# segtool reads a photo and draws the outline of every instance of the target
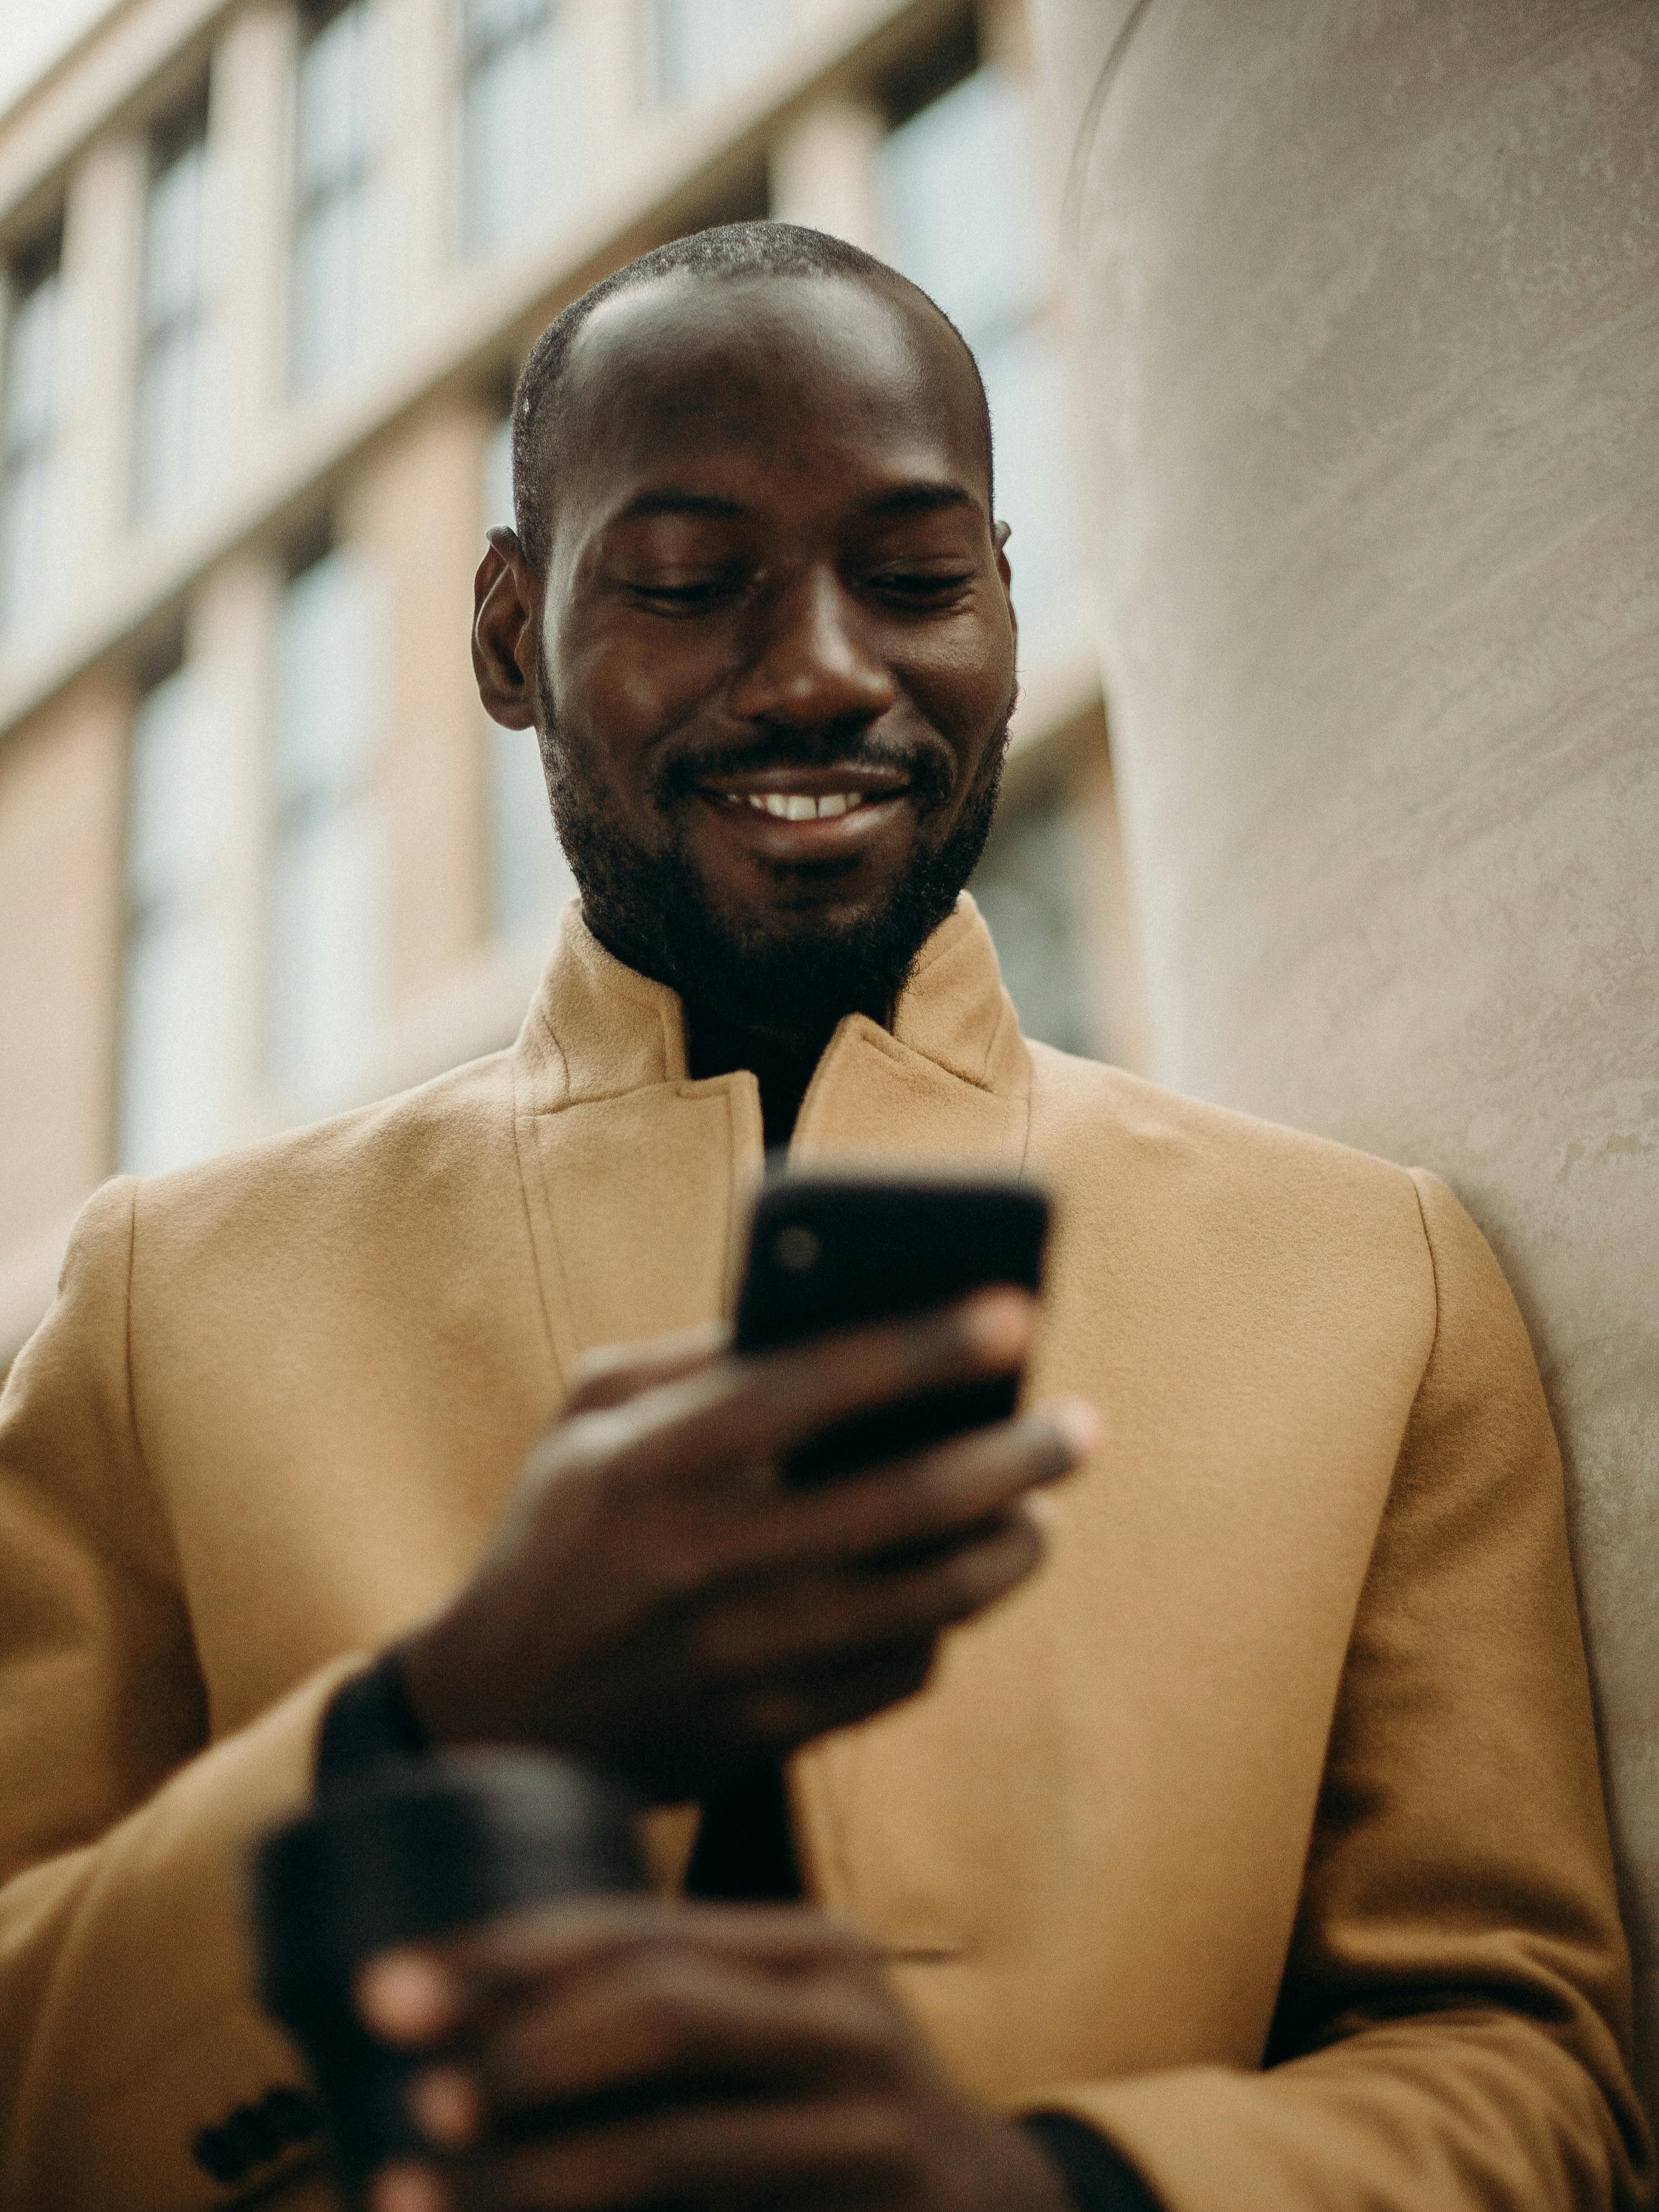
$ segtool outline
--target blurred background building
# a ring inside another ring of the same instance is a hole
[[[46,1307],[74,1211],[111,1172],[156,1170],[382,1094],[511,1040],[570,883],[551,831],[533,738],[484,720],[469,670],[470,581],[487,525],[510,519],[506,411],[517,368],[547,318],[605,270],[678,232],[768,214],[831,229],[894,260],[939,299],[976,347],[991,398],[1021,630],[1023,695],[1003,815],[975,884],[1028,1029],[1057,1044],[1138,1063],[1143,1049],[1096,657],[1085,623],[1062,400],[1060,300],[1019,0],[118,0],[0,116],[0,1370]]]

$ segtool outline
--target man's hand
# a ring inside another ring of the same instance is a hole
[[[1074,1401],[952,1439],[911,1458],[809,1487],[790,1484],[782,1471],[789,1455],[828,1425],[913,1395],[1018,1370],[1036,1310],[1023,1292],[994,1290],[933,1314],[829,1337],[801,1348],[741,1358],[708,1341],[645,1348],[591,1371],[536,1452],[482,1566],[453,1602],[398,1647],[414,1711],[434,1743],[516,1742],[587,1758],[659,1803],[707,1796],[761,1759],[780,1760],[808,1739],[882,1711],[921,1686],[943,1632],[993,1604],[1030,1573],[1042,1552],[1027,1492],[1067,1472],[1094,1441],[1093,1413]]]
[[[970,2103],[942,2078],[864,1945],[847,1930],[801,1908],[677,1906],[653,1899],[558,1905],[371,1963],[358,1984],[364,2019],[385,2039],[432,2058],[415,2076],[410,2105],[434,2159],[385,2169],[370,2191],[372,2212],[612,2212],[647,2205],[709,2212],[1066,2212],[1068,2192],[1041,2151],[1018,2126]]]

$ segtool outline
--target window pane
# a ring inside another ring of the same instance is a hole
[[[294,265],[295,381],[302,391],[325,385],[346,370],[362,351],[368,276],[364,206],[362,193],[355,191],[316,204],[304,218],[295,240]]]
[[[485,528],[514,526],[512,481],[512,424],[510,416],[501,420],[492,430],[485,451],[483,477],[483,507]]]
[[[379,608],[371,577],[349,550],[341,550],[311,565],[287,589],[279,625],[271,783],[274,832],[270,875],[268,1053],[271,1079],[292,1100],[320,1109],[339,1103],[350,1092],[379,1042],[386,999],[386,863],[382,821],[369,786],[377,744],[377,684],[381,665]]]
[[[1063,367],[1057,344],[1047,327],[1038,323],[981,348],[979,358],[993,419],[996,514],[1012,526],[1008,550],[1019,630],[1020,661],[1027,670],[1075,646],[1086,622],[1074,517]]]
[[[301,198],[341,185],[362,175],[367,165],[370,126],[368,0],[356,0],[307,41],[300,55],[295,107],[296,182]]]
[[[148,517],[178,506],[197,475],[201,426],[198,404],[197,331],[191,325],[174,328],[154,345],[144,360],[136,403],[136,498],[138,513]]]
[[[187,667],[150,690],[134,720],[130,766],[128,878],[130,901],[139,912],[168,904],[179,908],[199,903],[207,895],[220,862],[226,828],[226,771],[222,750],[195,678]]]
[[[377,629],[371,581],[364,566],[345,549],[313,563],[292,581],[284,597],[278,643],[278,702],[274,761],[274,789],[279,806],[289,806],[314,796],[341,799],[357,790],[366,778],[374,754]]]
[[[373,805],[361,801],[299,824],[280,840],[272,864],[270,995],[269,1012],[269,1072],[276,1088],[301,1105],[324,1109],[348,1099],[378,1041],[384,1005],[385,853],[382,824]]]
[[[0,627],[20,622],[41,604],[45,595],[46,549],[53,526],[52,476],[48,453],[38,447],[20,458],[0,480]]]
[[[154,178],[147,207],[143,316],[147,330],[178,318],[193,316],[200,304],[202,273],[202,222],[206,155],[205,145],[198,140],[178,155]]]
[[[13,301],[8,316],[5,375],[5,447],[8,452],[49,439],[54,419],[57,337],[60,289],[59,277],[55,270]]]
[[[0,628],[20,623],[44,602],[47,586],[47,563],[57,531],[55,441],[60,283],[54,264],[15,287],[7,317],[0,406]]]
[[[118,1147],[121,1171],[149,1175],[183,1165],[222,1148],[228,1139],[227,1065],[229,1000],[229,969],[224,932],[216,914],[161,915],[130,940],[126,965],[123,1031],[123,1078]]]
[[[525,15],[512,33],[476,49],[469,65],[465,99],[465,226],[469,247],[483,252],[522,232],[574,195],[583,173],[582,107],[580,96],[579,47],[562,9],[555,15],[544,6]]]
[[[575,889],[574,879],[555,834],[535,731],[511,731],[492,723],[489,732],[490,899],[492,927],[505,934],[549,923]]]
[[[465,46],[469,58],[475,58],[493,48],[514,40],[549,21],[551,0],[468,0],[464,10]]]
[[[983,68],[890,134],[883,148],[878,180],[890,258],[935,299],[975,347],[1024,319],[1045,301],[1052,283],[1051,258],[1037,191],[1028,106],[1020,88],[1004,70]]]
[[[223,752],[198,687],[187,670],[151,690],[135,718],[131,750],[127,866],[129,916],[123,1007],[118,1158],[124,1171],[154,1173],[201,1157],[228,1141],[230,957],[216,892],[227,822],[227,772]]]
[[[663,103],[712,94],[738,83],[763,65],[770,52],[787,39],[793,25],[791,0],[646,0],[655,97]]]
[[[1028,1036],[1071,1052],[1092,1051],[1078,945],[1080,920],[1076,824],[1062,793],[1054,791],[1005,805],[981,861],[969,885],[995,943],[1004,981]]]
[[[374,149],[375,27],[369,0],[356,0],[309,40],[301,52],[296,88],[295,203],[291,296],[292,380],[301,392],[327,384],[359,360],[375,326],[384,271],[374,250],[372,160]]]

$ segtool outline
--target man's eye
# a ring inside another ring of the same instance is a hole
[[[931,604],[947,601],[959,595],[972,580],[972,570],[945,571],[896,569],[877,572],[869,579],[870,587],[888,597],[909,604]]]
[[[635,581],[630,587],[635,596],[644,605],[657,611],[671,612],[696,612],[723,604],[741,588],[741,578],[728,573],[682,582]]]

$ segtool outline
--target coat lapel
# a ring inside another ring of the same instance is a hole
[[[925,947],[888,1030],[860,1015],[840,1024],[803,1104],[790,1153],[797,1162],[875,1155],[894,1161],[982,1160],[988,1168],[1017,1172],[1024,1161],[1029,1126],[1030,1064],[1012,1003],[1003,991],[988,932],[967,896]]]
[[[550,1340],[565,1382],[582,1353],[605,1345],[635,1341],[719,1319],[731,1305],[736,1236],[763,1161],[758,1087],[744,1073],[701,1083],[688,1078],[682,1010],[676,994],[625,967],[599,945],[574,903],[564,911],[553,958],[520,1037],[515,1057],[515,1115],[521,1172]]]

